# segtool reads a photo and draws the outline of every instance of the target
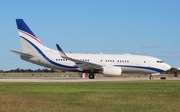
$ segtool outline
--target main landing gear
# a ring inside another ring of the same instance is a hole
[[[150,80],[154,79],[154,78],[151,74],[149,78]]]
[[[94,79],[95,77],[94,73],[89,73],[89,79]]]

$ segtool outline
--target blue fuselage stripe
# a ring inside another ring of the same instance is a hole
[[[164,70],[152,67],[148,67],[140,66],[136,66],[122,65],[114,65],[117,66],[122,67],[135,68],[144,69],[153,71],[158,72],[164,72]]]

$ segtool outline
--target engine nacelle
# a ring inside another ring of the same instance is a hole
[[[111,66],[107,66],[103,67],[103,75],[108,77],[112,77],[119,76],[121,75],[122,71],[121,67]]]

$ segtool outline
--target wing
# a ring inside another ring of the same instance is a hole
[[[100,69],[98,70],[102,69],[102,67],[104,66],[93,63],[79,60],[75,59],[72,58],[67,56],[63,51],[57,43],[56,45],[61,57],[71,61],[75,62],[77,66],[78,65],[81,69],[85,70],[90,69],[97,69],[95,70]]]

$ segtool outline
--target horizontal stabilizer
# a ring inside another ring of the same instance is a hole
[[[12,52],[20,56],[24,56],[30,58],[31,58],[33,57],[34,56],[26,53],[24,53],[12,50],[9,50]]]

